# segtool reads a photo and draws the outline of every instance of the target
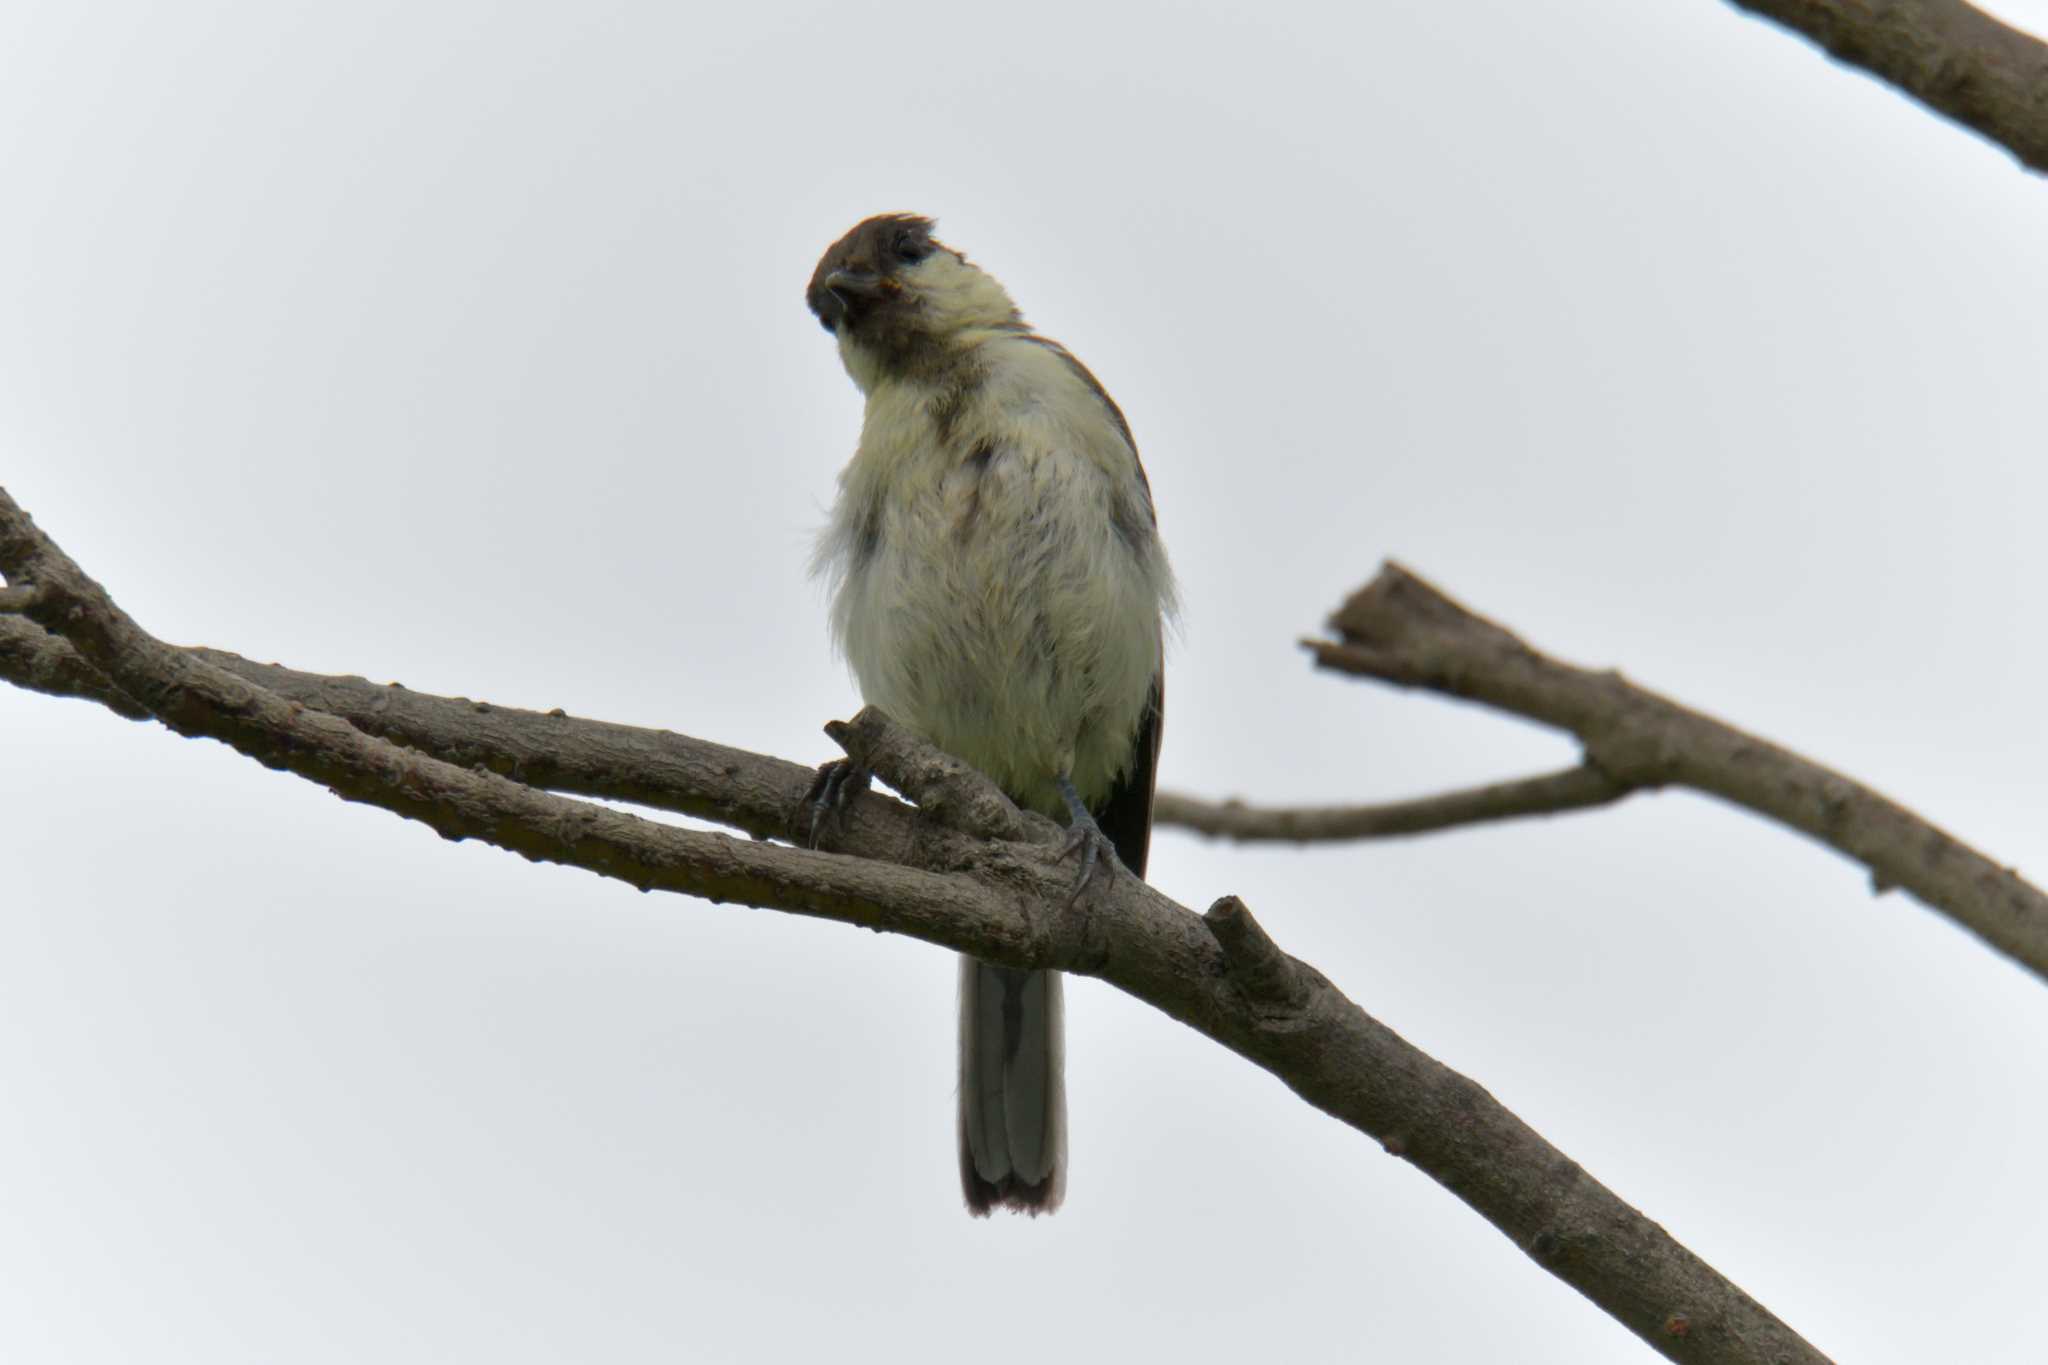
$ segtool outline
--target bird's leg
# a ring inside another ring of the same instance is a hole
[[[802,806],[798,808],[799,818],[806,807],[811,811],[805,835],[807,845],[814,849],[820,846],[821,836],[829,830],[836,831],[842,823],[845,808],[855,796],[869,788],[873,773],[849,759],[838,759],[822,764]]]
[[[1069,813],[1068,833],[1062,851],[1062,858],[1078,856],[1081,862],[1080,871],[1065,903],[1070,907],[1078,900],[1098,873],[1111,871],[1118,861],[1114,848],[1081,798],[1067,775],[1061,773],[1054,779]]]

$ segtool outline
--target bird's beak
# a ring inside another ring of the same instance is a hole
[[[875,296],[883,291],[883,279],[877,272],[859,270],[839,269],[829,273],[824,282],[827,289],[843,298],[848,295],[866,297]]]

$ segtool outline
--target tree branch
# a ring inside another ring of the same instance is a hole
[[[52,635],[24,617],[0,613],[0,678],[23,688],[56,696],[75,697],[97,703],[130,720],[151,720],[150,713],[109,683],[104,675],[81,658],[61,637]]]
[[[1401,566],[1391,563],[1341,607],[1331,622],[1341,641],[1305,641],[1324,667],[1478,702],[1573,733],[1584,747],[1588,764],[1626,789],[1683,785],[1764,815],[1834,848],[1870,869],[1876,890],[1902,887],[2036,973],[2048,978],[2048,895],[1918,815],[1840,774],[1625,681],[1617,671],[1595,672],[1549,659],[1498,625],[1471,612]]]
[[[1615,803],[1635,790],[1586,763],[1559,772],[1393,803],[1315,807],[1255,807],[1235,799],[1213,803],[1177,793],[1160,793],[1155,800],[1154,824],[1181,826],[1203,835],[1241,842],[1318,842],[1411,835],[1500,820],[1580,810]]]
[[[1951,119],[2008,148],[2026,167],[2048,172],[2048,44],[1959,0],[1732,0],[1739,7],[1805,35],[1838,60],[1863,69]]]
[[[449,838],[475,837],[531,858],[581,867],[634,885],[818,916],[908,935],[1009,966],[1057,968],[1105,979],[1268,1070],[1311,1103],[1371,1136],[1451,1190],[1535,1258],[1673,1361],[1823,1361],[1809,1344],[1536,1134],[1475,1083],[1434,1061],[1358,1008],[1317,972],[1281,952],[1232,897],[1200,917],[1122,873],[1079,913],[1060,910],[1070,880],[1051,823],[1023,814],[1011,828],[1033,842],[982,840],[875,795],[862,798],[842,837],[853,858],[681,829],[560,797],[425,752],[467,753],[486,741],[560,776],[545,754],[520,748],[544,722],[598,753],[666,752],[700,810],[744,826],[787,827],[800,807],[810,770],[692,740],[529,713],[509,718],[484,704],[420,696],[351,679],[319,679],[170,647],[144,633],[0,491],[0,567],[44,635],[8,621],[0,646],[8,675],[101,701],[128,715],[138,704],[179,733],[217,739],[262,762],[327,785],[339,795],[421,821]],[[866,711],[844,732],[886,779],[909,790],[949,788],[964,823],[1003,818],[1001,795],[977,775]],[[407,749],[244,674],[289,687],[328,692],[409,733]],[[719,764],[729,771],[725,793],[691,785]],[[608,784],[641,791],[646,779],[613,772]]]
[[[541,789],[623,801],[723,824],[763,839],[786,835],[791,813],[816,776],[811,767],[666,731],[574,718],[559,709],[543,712],[421,693],[356,677],[314,674],[256,662],[219,649],[166,647],[289,700],[343,718],[362,731],[466,768],[485,769]],[[0,616],[0,679],[47,694],[95,701],[132,720],[152,718],[64,640],[22,617]],[[879,821],[868,834],[907,838],[908,820],[890,821],[887,813],[902,807],[884,797],[855,801],[849,818]]]

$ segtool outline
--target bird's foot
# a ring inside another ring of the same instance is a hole
[[[810,817],[801,831],[809,848],[818,848],[823,834],[837,831],[842,825],[845,810],[855,796],[869,788],[873,773],[848,759],[837,759],[821,765],[803,804],[798,807],[798,820],[807,809]]]
[[[1114,847],[1067,777],[1063,775],[1055,779],[1069,814],[1068,831],[1062,847],[1062,859],[1076,858],[1080,859],[1080,869],[1065,902],[1066,907],[1073,907],[1098,876],[1112,877],[1119,860]]]

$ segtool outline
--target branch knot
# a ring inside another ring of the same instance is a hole
[[[1303,1014],[1311,995],[1311,986],[1297,962],[1277,947],[1238,897],[1230,895],[1218,899],[1204,915],[1204,921],[1223,955],[1225,974],[1262,1018],[1293,1018]]]

